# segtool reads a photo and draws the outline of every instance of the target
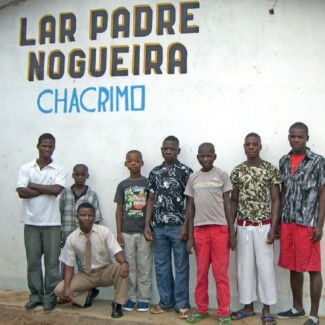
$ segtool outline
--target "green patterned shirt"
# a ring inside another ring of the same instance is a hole
[[[240,220],[258,222],[271,218],[271,197],[270,192],[272,185],[281,184],[282,182],[278,169],[268,162],[263,161],[257,166],[248,166],[245,162],[235,167],[231,174],[231,180],[233,187],[239,190],[237,216]]]

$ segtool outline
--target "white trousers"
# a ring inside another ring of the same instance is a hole
[[[237,240],[236,257],[238,281],[238,286],[239,302],[244,305],[251,304],[252,302],[257,300],[257,292],[260,299],[261,303],[268,305],[276,304],[277,300],[277,296],[274,263],[274,246],[266,243],[268,233],[270,229],[270,224],[257,226],[237,226]]]

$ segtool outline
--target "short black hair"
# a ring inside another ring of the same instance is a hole
[[[38,145],[40,145],[42,141],[46,139],[50,139],[53,140],[54,144],[55,142],[56,141],[54,136],[52,134],[48,133],[45,133],[41,135],[38,140]]]
[[[175,142],[177,145],[178,146],[179,146],[179,142],[178,138],[172,135],[168,136],[164,139],[163,143],[164,142],[169,141]]]
[[[289,129],[289,133],[294,129],[300,129],[305,131],[305,132],[307,136],[309,131],[307,125],[301,122],[295,122],[295,123],[291,125]]]
[[[79,168],[83,168],[86,172],[87,174],[88,172],[88,166],[84,164],[78,163],[80,164],[76,164],[73,168],[73,172],[75,172],[75,169]]]
[[[260,135],[256,134],[258,133],[252,132],[248,134],[245,136],[245,139],[249,137],[254,137],[260,140],[261,142],[261,138]]]
[[[208,142],[204,142],[206,143],[201,143],[203,144],[199,145],[198,149],[198,153],[204,148],[212,149],[215,154],[215,148],[213,144]]]
[[[77,214],[78,214],[80,209],[85,208],[87,208],[92,209],[94,213],[96,212],[95,207],[90,203],[88,202],[84,202],[80,204],[77,209]]]
[[[127,156],[130,154],[136,154],[140,156],[140,157],[142,161],[142,153],[138,150],[131,150],[127,152],[126,157],[127,160]]]

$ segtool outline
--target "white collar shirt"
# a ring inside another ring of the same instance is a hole
[[[111,231],[107,227],[100,225],[94,224],[91,231],[90,242],[91,240],[91,269],[97,269],[113,263],[113,258],[118,252],[122,251],[122,249],[115,238]],[[86,235],[78,228],[68,236],[68,237],[59,259],[65,264],[72,267],[75,265],[77,255],[82,263],[83,267],[85,266],[86,240]]]

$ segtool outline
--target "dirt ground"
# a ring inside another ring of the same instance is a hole
[[[125,312],[123,317],[118,319],[112,319],[110,316],[111,310],[110,301],[96,299],[92,307],[85,309],[70,305],[72,304],[59,305],[52,311],[48,312],[44,312],[42,306],[40,306],[31,311],[26,311],[24,306],[28,299],[28,292],[17,292],[0,289],[0,325],[105,325],[149,325],[153,324],[162,325],[183,325],[187,324],[184,320],[180,320],[175,312],[170,312],[159,315],[154,315],[148,312],[144,313],[140,313],[136,311],[129,312]],[[233,321],[233,325],[262,325],[260,314],[240,321]],[[302,319],[288,320],[277,320],[277,325],[301,325],[305,322],[306,318]],[[215,325],[217,320],[214,310],[210,310],[211,317],[200,322],[200,325]],[[325,324],[325,319],[321,318],[320,323]]]
[[[54,320],[52,317],[50,318],[46,315],[42,315],[28,314],[28,313],[15,310],[0,310],[1,313],[0,318],[0,324],[3,325],[49,325],[58,324],[56,325],[63,324],[75,324],[67,321],[66,316],[62,317],[56,315]]]

